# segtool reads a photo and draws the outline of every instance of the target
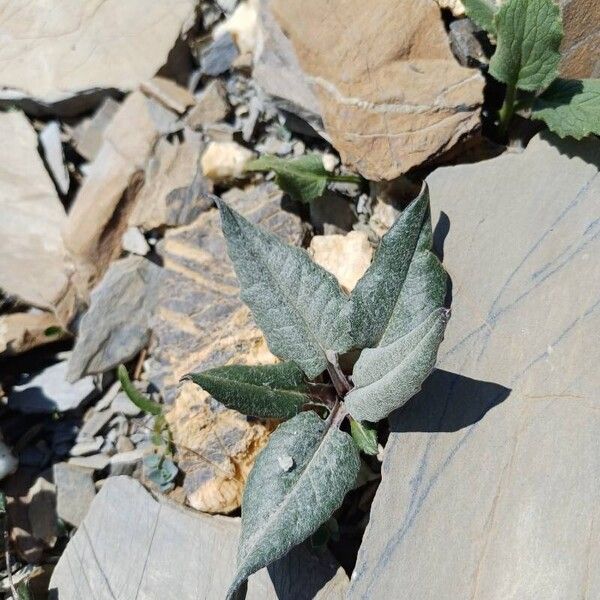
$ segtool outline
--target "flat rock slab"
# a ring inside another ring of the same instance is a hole
[[[431,0],[380,0],[366,11],[363,0],[331,1],[324,6],[320,0],[271,0],[271,9],[293,44],[300,65],[307,76],[319,103],[326,131],[344,161],[370,180],[393,179],[411,168],[449,149],[463,137],[480,126],[479,112],[484,82],[480,72],[460,66],[452,54],[439,7]]]
[[[28,377],[21,383],[14,386],[8,398],[8,404],[10,408],[26,414],[63,412],[76,409],[96,392],[92,377],[85,377],[74,383],[68,383],[67,378],[67,361],[62,361],[48,367],[40,372]]]
[[[95,496],[96,492],[93,477],[93,470],[62,462],[53,465],[53,477],[56,488],[56,512],[58,517],[70,525],[79,527],[86,515]]]
[[[393,416],[382,476],[348,596],[351,600],[396,598],[476,600],[600,598],[599,560],[600,430],[599,380],[596,366],[600,360],[600,219],[599,141],[593,139],[580,143],[537,136],[522,154],[505,155],[479,164],[439,169],[429,177],[436,243],[452,279],[452,313],[437,365],[446,372],[432,375],[421,394]]]
[[[160,277],[160,267],[142,257],[131,256],[112,263],[103,279],[91,295],[91,306],[82,319],[73,352],[70,357],[68,376],[70,381],[75,381],[84,375],[101,373],[130,360],[148,343],[150,335],[149,321],[155,306],[157,294],[157,283]]]
[[[61,228],[65,225],[66,215],[53,183],[38,152],[38,138],[27,118],[19,111],[0,113],[0,136],[4,141],[0,149],[0,286],[5,293],[16,296],[26,303],[46,309],[55,310],[65,318],[70,315],[72,307],[66,251],[61,236]]]
[[[4,0],[0,3],[0,35],[4,41],[0,50],[0,57],[3,67],[0,77],[0,98],[9,101],[29,101],[28,108],[33,105],[51,107],[52,111],[72,115],[88,108],[99,91],[106,90],[132,91],[143,81],[153,76],[167,61],[168,55],[185,27],[191,26],[195,2],[191,0],[130,0],[126,3],[115,0],[85,0],[55,4],[40,0],[28,2],[17,10],[12,2]]]
[[[68,545],[52,575],[49,599],[64,600],[155,600],[159,598],[183,600],[211,600],[223,598],[234,573],[237,539],[239,535],[239,520],[208,516],[181,508],[164,499],[156,500],[136,481],[127,477],[112,477],[105,482],[80,528]],[[347,584],[347,576],[328,554],[317,558],[300,546],[268,569],[263,569],[249,579],[247,600],[307,600],[315,598],[322,600],[342,600]]]

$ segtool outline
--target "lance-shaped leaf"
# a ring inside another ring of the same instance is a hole
[[[361,423],[351,418],[351,434],[353,439],[360,450],[369,455],[377,455],[378,449],[377,431],[373,426],[365,422]]]
[[[256,417],[286,419],[293,417],[301,411],[303,405],[311,401],[308,383],[302,370],[290,361],[281,364],[258,366],[232,365],[210,369],[202,372],[189,374],[187,377],[200,386],[217,400],[229,408],[235,409],[243,414]]]
[[[353,381],[356,387],[346,396],[345,403],[348,410],[356,420],[376,422],[387,417],[390,413],[404,404],[420,389],[422,383],[434,367],[438,349],[443,337],[445,327],[448,317],[448,310],[441,308],[434,311],[419,325],[389,345],[363,350],[353,369]]]
[[[314,378],[327,369],[327,352],[345,352],[352,346],[349,332],[348,303],[335,277],[313,262],[304,250],[284,244],[279,238],[253,225],[222,201],[217,199],[221,214],[223,232],[226,237],[229,253],[241,286],[241,297],[250,308],[257,323],[264,333],[270,350],[284,360],[291,360],[300,366],[309,378]]]
[[[496,33],[494,18],[497,10],[496,6],[492,0],[463,0],[466,15],[480,27],[489,33],[494,34]]]
[[[242,527],[238,551],[237,571],[227,598],[232,598],[240,585],[253,573],[284,555],[293,547],[309,537],[341,504],[346,494],[352,487],[359,471],[360,461],[357,448],[351,437],[310,412],[303,412],[281,425],[272,435],[266,448],[260,453],[248,478],[242,504]]]
[[[437,257],[431,252],[432,238],[428,189],[425,184],[418,197],[409,205],[389,231],[384,235],[371,265],[352,291],[350,303],[352,335],[356,348],[372,347],[390,342],[410,331],[411,327],[419,323],[434,309],[443,305],[446,289],[446,275]]]
[[[555,80],[545,92],[535,100],[532,111],[532,118],[542,120],[547,124],[549,129],[562,137],[569,136],[579,139],[591,134],[600,135],[600,79],[587,79],[577,80],[560,78]]]
[[[563,34],[562,25],[559,8],[554,0],[505,0],[495,17],[497,44],[495,53],[490,61],[489,72],[496,79],[510,86],[515,86],[523,90],[534,91],[546,88],[558,75],[557,67],[560,59],[559,48]]]

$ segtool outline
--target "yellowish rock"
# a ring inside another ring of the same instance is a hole
[[[441,9],[449,9],[456,18],[465,14],[465,9],[463,4],[461,0],[436,0],[436,2]]]
[[[60,323],[53,313],[41,312],[13,313],[0,316],[0,356],[18,354],[47,343],[53,342],[62,337],[60,331],[53,335],[45,335],[49,327],[59,327]]]
[[[210,142],[201,158],[201,168],[204,175],[215,182],[231,180],[242,176],[245,164],[255,156],[253,152],[235,142]]]
[[[213,37],[216,39],[226,33],[230,33],[234,40],[241,55],[253,52],[256,44],[257,36],[257,26],[258,4],[257,0],[249,0],[239,4],[231,16],[222,23],[216,26],[213,31]]]
[[[315,262],[334,275],[338,280],[341,286],[347,291],[351,291],[370,265],[373,253],[373,249],[369,242],[367,233],[363,231],[352,231],[346,235],[331,235],[315,236],[311,241],[309,252]]]

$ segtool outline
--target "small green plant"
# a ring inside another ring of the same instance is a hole
[[[225,405],[253,417],[287,419],[276,430],[258,457],[248,478],[242,502],[242,530],[239,545],[237,571],[227,597],[233,598],[251,574],[284,555],[294,546],[313,535],[331,516],[355,483],[360,467],[359,450],[371,455],[377,452],[376,430],[371,426],[408,401],[418,390],[433,367],[449,313],[443,306],[448,276],[433,252],[428,190],[425,186],[381,241],[372,263],[349,296],[343,293],[335,277],[313,262],[304,250],[284,244],[279,238],[254,226],[217,197],[229,253],[241,285],[241,298],[248,304],[273,353],[284,362],[268,366],[225,366],[186,376]],[[362,350],[349,378],[339,366],[338,356],[354,349]],[[319,540],[327,533],[325,527],[312,541]],[[350,420],[349,434],[344,421]]]
[[[144,471],[147,478],[158,486],[161,491],[168,492],[173,488],[178,469],[172,459],[173,451],[173,444],[172,435],[164,415],[162,405],[152,400],[137,390],[130,379],[126,367],[121,364],[116,371],[123,390],[134,405],[144,412],[154,416],[154,423],[151,438],[157,452],[144,458]]]
[[[600,79],[565,79],[558,77],[559,49],[563,36],[563,32],[560,10],[554,0],[506,0],[499,8],[490,0],[464,0],[467,15],[496,39],[496,50],[490,61],[489,73],[506,86],[505,99],[499,114],[499,131],[504,137],[514,113],[519,110],[526,111],[535,119],[544,121],[550,130],[562,137],[570,136],[579,139],[591,134],[600,134]]]
[[[245,167],[246,171],[274,171],[277,185],[285,192],[294,198],[303,202],[308,202],[322,195],[328,183],[335,182],[361,184],[363,179],[356,175],[337,175],[326,170],[323,165],[322,158],[316,154],[308,154],[294,159],[285,159],[267,155],[249,162]]]

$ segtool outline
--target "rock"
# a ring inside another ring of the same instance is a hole
[[[150,251],[150,247],[143,234],[137,227],[129,227],[122,236],[122,246],[124,251],[139,255],[144,256]]]
[[[26,502],[31,535],[36,538],[43,541],[47,547],[53,547],[57,540],[59,532],[58,528],[56,508],[56,486],[43,477],[38,477],[33,485],[29,490]]]
[[[56,509],[58,517],[68,524],[76,527],[80,526],[95,496],[95,488],[92,476],[93,470],[78,467],[65,462],[53,465],[53,476],[56,489]]]
[[[487,64],[489,60],[483,48],[482,41],[485,37],[485,33],[475,25],[473,21],[469,19],[459,19],[451,22],[449,28],[450,44],[454,55],[461,65],[468,67],[480,67]]]
[[[110,475],[118,476],[119,475],[132,475],[138,465],[140,465],[145,455],[150,452],[142,447],[125,452],[120,452],[110,457]]]
[[[112,402],[111,405],[111,410],[113,414],[118,413],[130,417],[138,416],[141,411],[128,397],[124,392],[119,392]]]
[[[212,76],[218,76],[228,71],[232,64],[239,54],[236,44],[231,34],[225,33],[218,38],[212,41],[208,47],[202,51],[200,58],[202,74]]]
[[[227,100],[225,87],[222,81],[218,80],[212,80],[206,87],[197,99],[193,107],[186,116],[185,120],[188,126],[195,130],[200,130],[203,126],[221,121],[227,117],[230,111],[230,106]]]
[[[256,457],[268,441],[269,428],[257,421],[250,422],[247,417],[219,405],[204,391],[190,382],[183,382],[172,409],[166,414],[177,450],[176,462],[184,475],[184,487],[187,503],[195,509],[209,513],[229,513],[239,508],[246,480]]]
[[[370,265],[373,252],[373,248],[369,242],[367,233],[363,231],[352,231],[345,235],[320,235],[312,238],[309,251],[314,261],[335,276],[341,285],[347,292],[351,291]]]
[[[66,167],[62,146],[60,127],[58,121],[50,121],[42,130],[39,135],[39,139],[43,149],[47,165],[54,180],[61,194],[66,195],[69,189],[70,180],[68,171]]]
[[[131,256],[113,263],[96,289],[92,292],[90,308],[81,321],[74,349],[69,361],[68,379],[73,382],[86,374],[101,373],[131,359],[148,343],[150,334],[149,322],[156,300],[156,286],[161,269],[153,263],[141,257]]]
[[[8,404],[11,409],[27,414],[62,412],[77,409],[94,395],[96,391],[92,377],[86,377],[74,383],[68,383],[67,378],[67,360],[52,365],[35,374],[25,377],[23,382],[14,386],[8,397]]]
[[[0,32],[6,42],[0,51],[3,68],[0,77],[0,98],[12,104],[21,102],[30,109],[46,109],[54,114],[73,115],[87,110],[110,90],[130,91],[155,74],[167,61],[168,55],[183,31],[192,26],[195,4],[194,0],[177,0],[157,1],[133,0],[126,5],[115,0],[91,0],[58,6],[50,6],[43,0],[34,0],[18,11],[4,11]]]
[[[218,210],[212,209],[200,215],[191,225],[168,231],[160,247],[164,268],[158,288],[158,304],[151,325],[157,341],[149,367],[150,380],[162,391],[167,403],[172,402],[179,379],[189,372],[252,358],[259,362],[272,360],[261,334],[252,321],[249,310],[240,300],[237,280],[227,254],[226,245],[221,230]],[[291,244],[300,245],[307,234],[301,218],[292,212],[297,205],[286,203],[282,192],[272,182],[246,190],[232,189],[222,197],[253,222],[275,233]]]
[[[245,164],[255,157],[253,152],[235,142],[210,142],[202,156],[201,161],[201,166],[203,174],[214,182],[222,182],[243,176]]]
[[[134,92],[128,96],[104,132],[104,142],[71,207],[64,233],[65,244],[77,261],[77,281],[82,297],[98,281],[112,260],[116,259],[121,253],[121,239],[128,225],[128,217],[135,202],[143,180],[143,170],[161,131],[168,127],[175,121],[176,115],[139,92]]]
[[[91,412],[91,416],[87,419],[79,431],[77,438],[77,442],[89,441],[102,431],[102,430],[112,418],[113,412],[110,410],[97,411]]]
[[[558,0],[562,10],[562,16],[564,31],[564,37],[560,48],[561,60],[559,67],[561,76],[571,78],[600,78],[600,54],[598,50],[598,44],[600,40],[600,4],[594,0]]]
[[[185,113],[188,107],[194,105],[195,101],[194,97],[190,92],[173,81],[165,78],[157,76],[141,84],[140,89],[147,95],[154,98],[167,108],[181,115]]]
[[[68,465],[82,469],[94,471],[102,471],[110,464],[110,456],[104,454],[104,446],[103,448],[103,453],[87,456],[72,457],[68,459]]]
[[[449,9],[454,17],[459,17],[465,15],[465,9],[463,4],[461,0],[435,0],[438,5],[441,9]]]
[[[31,311],[22,313],[12,313],[0,316],[0,357],[18,354],[59,339],[63,335],[59,332],[53,335],[47,335],[47,330],[60,327],[58,320],[52,313],[37,311]]]
[[[61,235],[66,219],[65,211],[58,197],[53,183],[45,168],[37,150],[38,140],[35,132],[24,115],[16,111],[0,113],[0,136],[3,141],[0,151],[0,163],[2,167],[0,201],[0,240],[0,287],[5,294],[17,297],[27,304],[54,311],[61,322],[66,322],[74,311],[74,297],[70,284],[70,267]]]
[[[270,9],[270,0],[261,0],[259,8],[257,43],[254,57],[253,78],[267,94],[273,96],[279,107],[295,114],[312,125],[315,130],[320,131],[323,127],[320,115],[320,106],[307,78],[300,66],[292,44],[273,15]]]
[[[73,144],[78,153],[88,161],[92,161],[97,157],[102,145],[104,132],[114,116],[119,111],[120,104],[111,97],[107,97],[102,103],[93,116],[82,120],[78,124],[75,128],[71,130],[71,135]]]
[[[97,436],[92,439],[83,439],[72,447],[69,452],[70,456],[75,457],[88,455],[98,453],[101,449],[105,440],[100,436]]]
[[[345,164],[356,169],[366,178],[372,180],[389,180],[446,151],[480,126],[479,110],[484,82],[480,72],[461,67],[452,56],[439,8],[430,0],[384,0],[366,12],[362,0],[335,3],[324,15],[319,0],[271,0],[272,11],[293,43],[300,64],[309,78],[319,102],[326,131]],[[423,45],[415,40],[428,40]],[[332,38],[338,41],[332,46]]]
[[[16,471],[19,464],[19,462],[12,453],[10,447],[0,438],[0,482],[6,477],[10,475]]]
[[[317,233],[328,235],[332,234],[345,233],[351,230],[353,225],[358,220],[352,203],[347,199],[327,189],[322,196],[311,201],[309,205],[311,221]]]
[[[123,435],[118,437],[116,444],[116,449],[118,453],[122,454],[131,452],[135,450],[135,446],[131,440]]]
[[[223,598],[234,573],[236,548],[240,528],[238,519],[203,515],[176,505],[163,497],[156,500],[135,480],[125,477],[114,477],[106,480],[81,528],[70,541],[53,573],[50,585],[50,597],[58,597],[62,600],[113,597],[115,590],[119,590],[119,598],[173,598],[184,600]],[[328,552],[317,558],[304,545],[296,548],[286,557],[250,577],[247,600],[275,600],[280,597],[289,600],[342,600],[347,586],[347,577]],[[190,576],[190,565],[193,565],[194,575]]]
[[[257,33],[257,14],[258,0],[249,0],[240,3],[232,14],[224,21],[216,25],[213,31],[213,37],[217,39],[224,34],[229,33],[235,42],[240,54],[251,54],[255,49]]]
[[[183,142],[160,139],[146,168],[144,184],[140,190],[134,207],[129,218],[129,224],[148,230],[165,226],[175,226],[189,224],[202,212],[212,205],[203,195],[213,190],[210,182],[204,178],[200,170],[199,157],[205,145],[194,135],[186,135]]]
[[[429,178],[436,245],[452,278],[452,314],[437,362],[441,369],[429,379],[422,393],[393,416],[382,471],[382,483],[375,497],[348,598],[442,598],[453,599],[546,598],[558,599],[596,596],[600,586],[599,574],[587,568],[600,560],[594,527],[599,521],[600,480],[592,474],[600,471],[600,401],[595,366],[600,358],[599,262],[593,259],[600,251],[600,178],[598,172],[599,140],[589,139],[579,143],[546,135],[534,137],[523,154],[508,154],[476,164],[437,169]]]

